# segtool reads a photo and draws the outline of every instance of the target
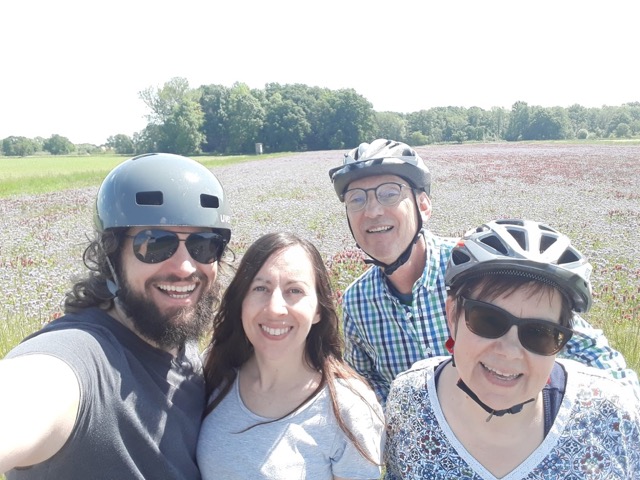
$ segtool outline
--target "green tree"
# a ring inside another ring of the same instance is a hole
[[[204,116],[204,121],[202,129],[205,137],[202,149],[206,152],[213,152],[224,153],[228,151],[228,117],[230,93],[230,89],[221,85],[206,85],[200,87],[201,95],[199,100]]]
[[[265,86],[265,95],[267,99],[276,94],[280,94],[283,101],[290,101],[301,108],[310,128],[302,143],[308,150],[320,150],[329,148],[330,140],[335,131],[332,124],[335,112],[334,104],[331,100],[335,94],[327,88],[311,87],[301,84],[291,84],[281,85],[277,83],[270,83]]]
[[[407,140],[409,145],[414,146],[425,145],[429,143],[429,138],[421,132],[417,131],[416,131],[409,133]]]
[[[334,129],[332,123],[335,116],[335,108],[332,100],[334,93],[325,88],[319,95],[312,107],[307,117],[311,127],[311,131],[307,139],[307,145],[310,150],[325,150],[331,148],[331,140],[334,133]]]
[[[186,79],[179,77],[174,77],[160,88],[150,87],[140,92],[139,96],[151,111],[147,116],[149,122],[148,126],[154,126],[158,128],[146,128],[144,134],[138,139],[141,144],[150,147],[171,153],[189,154],[199,152],[201,144],[205,137],[201,130],[204,122],[204,116],[199,101],[202,93],[200,89],[191,89]]]
[[[43,145],[43,149],[49,152],[54,155],[63,155],[68,154],[74,152],[76,148],[74,144],[67,138],[57,134],[53,134],[50,138],[46,139]]]
[[[268,100],[266,106],[266,112],[263,130],[263,135],[265,144],[268,150],[273,152],[288,151],[299,151],[305,149],[305,140],[311,128],[303,109],[291,100],[283,100],[281,93],[275,93]]]
[[[486,121],[487,129],[485,135],[485,139],[490,139],[497,140],[504,139],[510,119],[510,113],[508,110],[501,107],[492,107],[490,111],[486,115]]]
[[[468,138],[465,132],[466,127],[469,125],[468,114],[464,108],[458,107],[445,107],[447,108],[438,109],[443,126],[443,140],[449,142],[454,141],[460,144]]]
[[[374,112],[374,132],[373,137],[378,138],[385,138],[406,142],[407,136],[407,121],[402,114],[393,112]]]
[[[230,91],[228,119],[229,149],[228,153],[250,153],[255,151],[255,143],[261,142],[260,134],[262,130],[265,113],[260,101],[254,96],[248,86],[242,83],[235,83]]]
[[[629,125],[631,129],[631,135],[636,135],[640,133],[640,102],[632,102],[622,105],[626,109],[629,114],[631,118]]]
[[[162,124],[172,113],[175,107],[179,105],[187,98],[198,98],[199,93],[194,93],[190,87],[187,79],[180,77],[175,77],[164,83],[161,88],[149,87],[139,92],[139,96],[144,103],[149,108],[150,112],[147,116],[148,122],[156,124]]]
[[[173,107],[172,112],[159,127],[158,149],[161,151],[183,155],[187,155],[201,152],[200,144],[206,139],[201,129],[204,122],[204,115],[198,102],[191,100],[186,100],[181,103]]]
[[[508,126],[504,136],[507,141],[515,141],[523,139],[529,124],[529,107],[527,103],[519,100],[518,102],[514,103],[511,110]]]
[[[118,154],[133,154],[135,151],[134,143],[131,137],[124,134],[117,134],[117,135],[108,137],[106,145],[107,147],[112,149]]]
[[[569,118],[566,110],[560,107],[545,108],[543,107],[531,107],[527,125],[522,135],[522,140],[559,140],[569,137],[571,128]]]
[[[633,118],[631,112],[628,107],[624,106],[620,107],[614,107],[613,113],[608,123],[607,128],[607,134],[609,135],[613,134],[619,138],[618,129],[619,125],[624,124],[628,128],[631,123],[633,122]],[[627,136],[630,133],[627,133],[621,136]],[[625,128],[623,126],[623,131]]]
[[[136,155],[154,152],[159,152],[157,141],[161,136],[160,128],[159,125],[150,123],[140,132],[135,132],[132,138]]]
[[[76,150],[75,150],[78,155],[97,155],[103,153],[103,151],[100,147],[93,144],[87,143],[83,143],[81,144],[75,144]]]
[[[374,113],[372,104],[352,89],[343,89],[335,92],[330,100],[331,108],[333,112],[333,119],[329,124],[333,129],[333,134],[329,140],[328,148],[333,149],[349,148],[365,141],[370,141],[374,131]]]
[[[572,130],[577,136],[577,132],[583,129],[588,132],[589,127],[588,118],[588,110],[584,107],[578,104],[574,104],[567,108],[567,113]]]
[[[10,136],[2,140],[2,152],[7,156],[21,156],[23,157],[34,154],[38,149],[38,143],[35,141],[26,137],[18,136]]]
[[[620,123],[616,128],[615,132],[615,136],[619,138],[630,137],[631,135],[631,129],[629,125],[625,123]]]
[[[434,108],[427,110],[422,110],[407,114],[408,128],[409,132],[420,132],[426,139],[425,143],[429,144],[443,141],[443,131],[445,126],[444,117],[445,108]]]

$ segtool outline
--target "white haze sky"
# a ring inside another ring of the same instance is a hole
[[[123,133],[129,135],[144,128],[148,111],[138,95],[146,87],[160,87],[173,77],[185,77],[193,88],[209,83],[230,87],[237,81],[262,90],[267,83],[298,83],[332,89],[352,88],[371,102],[376,111],[410,112],[441,106],[511,107],[517,100],[546,107],[578,104],[593,108],[640,100],[640,3],[636,0],[583,1],[567,0],[396,0],[392,1],[364,0],[185,0],[170,2],[163,0],[4,0],[0,8],[0,139],[12,135],[49,138],[53,133],[65,136],[75,143],[104,144],[108,136]]]

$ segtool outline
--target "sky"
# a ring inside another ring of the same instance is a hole
[[[411,112],[442,106],[510,108],[517,100],[545,107],[579,104],[586,107],[614,106],[640,100],[640,41],[637,36],[640,4],[637,0],[606,1],[576,0],[391,0],[182,0],[178,3],[159,0],[4,0],[0,9],[0,140],[10,135],[47,138],[56,133],[76,143],[104,144],[109,136],[122,133],[130,136],[146,127],[148,110],[138,95],[144,88],[160,88],[173,77],[186,77],[191,88],[212,84],[230,87],[237,81],[262,90],[267,83],[302,84],[332,89],[352,88],[371,102],[375,111]]]

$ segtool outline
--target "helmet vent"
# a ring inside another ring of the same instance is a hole
[[[522,249],[526,250],[527,249],[526,242],[526,238],[525,233],[521,230],[508,229],[508,230],[511,235],[516,241]]]
[[[200,197],[200,203],[203,208],[219,208],[219,199],[217,196],[205,194],[201,194]]]
[[[522,220],[512,219],[506,219],[502,220],[496,220],[495,222],[496,224],[505,225],[520,226],[524,226],[524,222]]]
[[[507,250],[503,244],[496,236],[492,235],[484,238],[480,241],[485,244],[500,252],[505,255],[508,253]]]
[[[545,235],[543,235],[540,242],[540,253],[541,253],[545,252],[548,248],[556,242],[557,238],[553,236]]]
[[[456,265],[458,265],[466,263],[470,261],[470,257],[461,251],[459,250],[454,250],[452,254],[452,262]]]
[[[139,205],[163,205],[163,193],[160,191],[150,191],[146,192],[136,192],[136,203]]]
[[[560,265],[574,262],[579,261],[579,258],[574,251],[570,250],[566,250],[559,259],[557,263]]]

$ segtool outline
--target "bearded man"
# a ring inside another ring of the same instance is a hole
[[[108,174],[98,191],[95,213],[96,236],[82,256],[89,273],[74,285],[65,300],[65,315],[25,339],[0,362],[0,383],[4,388],[0,401],[0,472],[7,471],[6,479],[200,479],[196,458],[196,444],[205,403],[205,389],[197,341],[210,324],[219,296],[218,269],[231,235],[229,207],[221,184],[212,172],[191,158],[166,154],[147,154],[124,161]]]

